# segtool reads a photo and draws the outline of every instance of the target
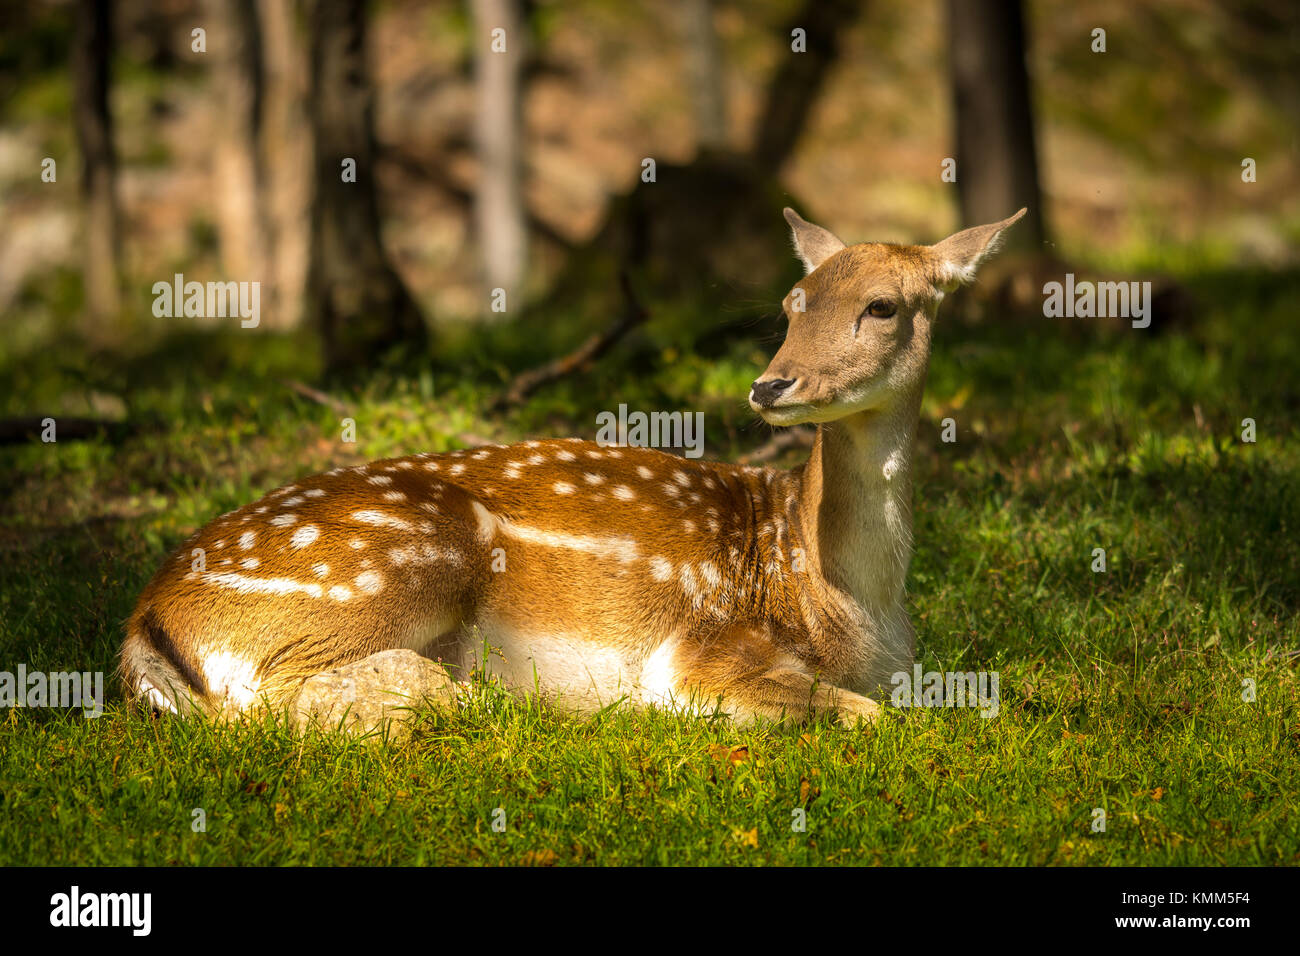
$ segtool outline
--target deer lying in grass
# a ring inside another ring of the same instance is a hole
[[[796,251],[808,271],[783,302],[789,325],[784,343],[750,392],[749,403],[771,425],[817,424],[809,462],[790,471],[693,461],[638,447],[606,447],[572,438],[384,460],[301,479],[204,526],[164,565],[141,595],[121,651],[121,670],[132,692],[162,710],[227,712],[291,702],[305,678],[381,651],[405,647],[445,663],[454,675],[484,666],[517,690],[538,690],[575,709],[596,708],[625,697],[636,704],[720,708],[737,719],[801,717],[830,712],[842,720],[873,719],[881,708],[870,696],[912,665],[914,635],[903,592],[911,547],[911,460],[936,311],[945,291],[971,279],[1004,230],[1024,214],[957,233],[932,247],[844,242],[786,209]],[[202,549],[206,564],[195,569],[194,549]]]

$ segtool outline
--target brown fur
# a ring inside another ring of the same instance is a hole
[[[120,661],[128,686],[160,707],[223,710],[289,703],[306,677],[382,650],[405,646],[442,660],[461,676],[475,665],[491,666],[522,690],[535,685],[575,707],[595,707],[624,693],[640,703],[719,700],[733,715],[779,717],[828,712],[870,719],[880,708],[868,698],[911,662],[913,637],[902,594],[910,547],[910,455],[929,351],[930,327],[954,249],[974,257],[955,263],[967,275],[999,230],[988,227],[982,244],[927,247],[843,244],[821,229],[801,255],[814,271],[801,282],[807,309],[798,313],[787,296],[790,330],[766,375],[797,380],[787,400],[758,410],[772,422],[819,421],[817,442],[807,464],[789,472],[686,460],[648,449],[607,447],[572,439],[391,459],[302,479],[210,523],[185,542],[148,584],[129,623]],[[854,320],[875,296],[898,301],[898,316],[855,329]],[[202,549],[204,567],[193,567],[195,549]]]

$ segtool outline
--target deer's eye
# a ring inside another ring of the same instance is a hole
[[[879,318],[888,318],[894,316],[896,312],[896,305],[892,300],[882,299],[876,299],[869,303],[864,314]]]

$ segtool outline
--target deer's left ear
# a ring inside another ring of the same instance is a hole
[[[804,264],[806,273],[811,273],[827,259],[846,247],[845,243],[827,229],[808,222],[798,215],[793,209],[786,207],[783,211],[784,216],[791,228],[796,254]]]
[[[935,284],[946,291],[973,280],[980,265],[997,250],[1002,232],[1026,214],[1027,209],[1023,208],[1013,215],[999,222],[973,227],[956,233],[929,248],[933,259],[933,275]]]

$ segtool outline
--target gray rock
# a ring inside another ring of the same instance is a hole
[[[410,650],[400,649],[383,651],[347,665],[315,675],[305,681],[291,711],[294,722],[300,729],[313,725],[327,729],[341,729],[352,734],[364,734],[382,730],[386,723],[388,736],[408,734],[412,707],[446,705],[455,703],[457,685],[441,665]]]

